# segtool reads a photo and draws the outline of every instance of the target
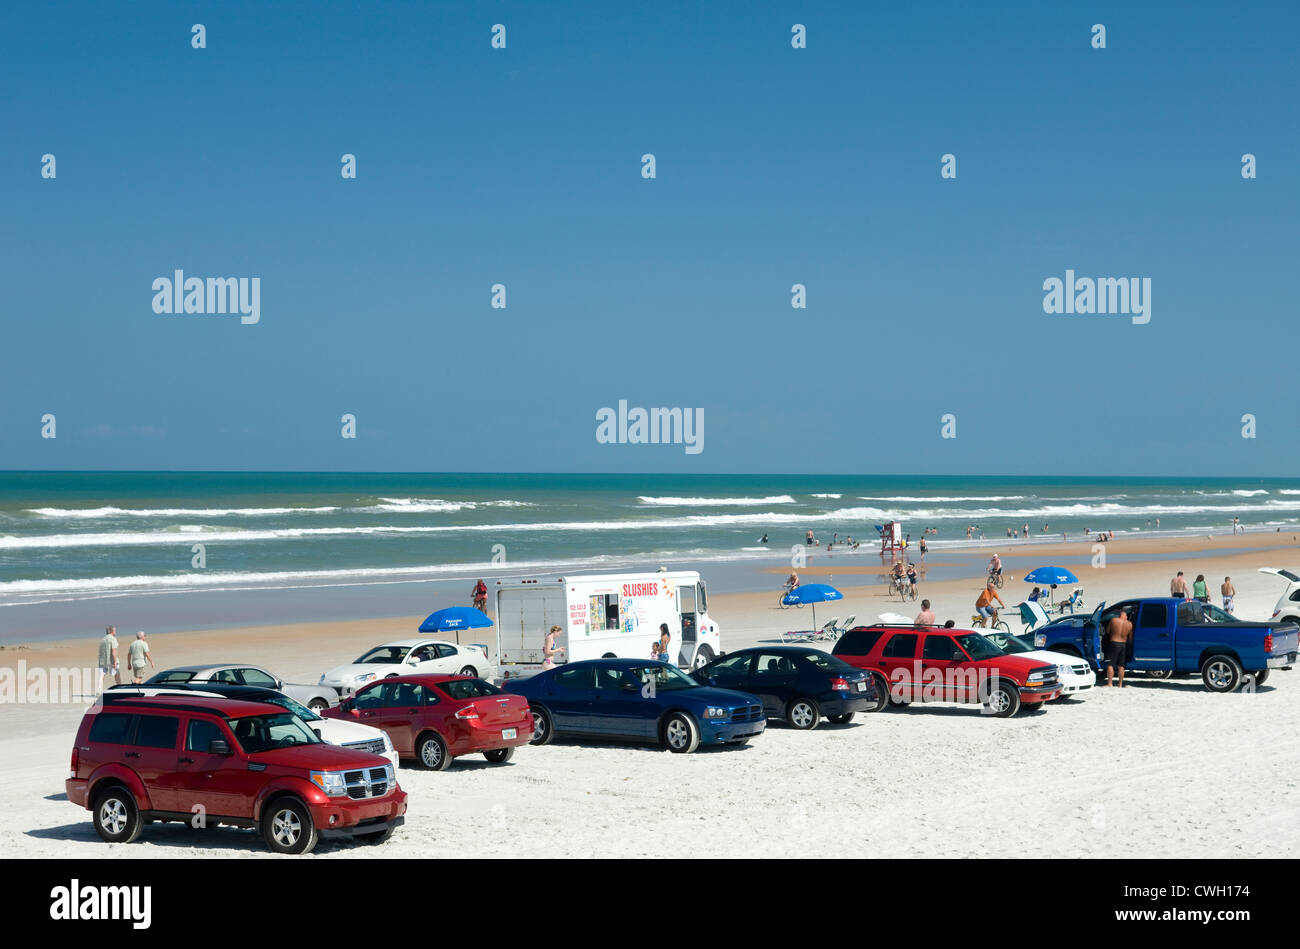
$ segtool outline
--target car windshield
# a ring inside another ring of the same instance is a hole
[[[156,674],[147,680],[145,684],[173,683],[178,682],[188,682],[192,680],[195,673],[190,670],[167,670]]]
[[[1005,654],[997,645],[978,633],[970,633],[954,636],[955,640],[973,660],[991,659]]]
[[[440,683],[438,687],[452,699],[461,700],[503,694],[501,690],[481,679],[471,678],[452,680]]]
[[[1033,647],[1023,639],[1008,633],[995,630],[981,634],[989,641],[1004,652],[1010,654],[1032,651]]]
[[[309,708],[284,695],[276,695],[265,698],[267,702],[286,709],[305,721],[310,722],[323,720],[316,713]]]
[[[840,674],[858,672],[856,668],[832,655],[816,650],[803,654],[802,658],[820,670]]]
[[[659,664],[633,668],[629,670],[644,686],[653,680],[655,691],[668,691],[699,687],[699,684],[675,667],[667,664]]]
[[[323,741],[296,715],[286,711],[281,713],[250,716],[226,720],[240,746],[248,755],[281,748],[303,745],[319,744]]]
[[[380,646],[369,651],[356,660],[354,664],[400,664],[407,651],[407,647],[391,646]]]

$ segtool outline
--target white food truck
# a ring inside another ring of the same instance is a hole
[[[670,654],[680,667],[694,669],[721,655],[719,625],[708,615],[706,586],[696,571],[661,571],[657,572],[582,576],[550,579],[498,580],[494,593],[499,673],[515,677],[541,668],[545,638],[552,625],[562,627],[555,644],[566,649],[556,662],[612,657],[650,659],[652,642],[660,637],[660,624],[667,624],[671,637]]]

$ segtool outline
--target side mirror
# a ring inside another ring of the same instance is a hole
[[[624,682],[622,686],[622,691],[632,693],[640,691],[639,687],[633,683],[629,682]]]
[[[209,741],[208,749],[208,753],[214,755],[229,755],[231,752],[228,744],[225,740],[219,739],[215,739]]]
[[[962,653],[958,651],[954,651],[951,657],[950,661],[957,662],[961,662],[965,661],[965,657]]]
[[[409,665],[418,665],[420,661],[419,657],[412,655],[405,661]]]
[[[320,728],[312,728],[312,730],[315,734],[317,738],[323,738]]]

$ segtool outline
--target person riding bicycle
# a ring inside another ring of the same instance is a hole
[[[472,593],[472,598],[473,606],[481,611],[485,610],[488,590],[482,578],[480,578],[474,587]]]
[[[786,581],[786,588],[787,592],[799,586],[799,578],[796,572],[793,571],[788,577]]]
[[[1002,563],[998,554],[994,553],[990,559],[988,566],[988,573],[991,578],[995,577],[1000,579],[1002,572]]]
[[[986,588],[977,599],[975,604],[977,612],[982,619],[981,625],[986,626],[990,617],[996,624],[997,618],[997,610],[991,607],[992,600],[996,599],[1002,607],[1006,608],[1005,602],[1001,600],[991,581],[986,584]]]
[[[900,560],[894,560],[891,570],[891,581],[893,584],[901,587],[905,574],[904,563]]]

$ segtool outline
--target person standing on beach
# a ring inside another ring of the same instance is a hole
[[[671,634],[667,623],[660,623],[660,654],[659,658],[663,661],[670,662],[670,652]]]
[[[1113,686],[1114,668],[1119,667],[1118,687],[1122,689],[1124,678],[1128,644],[1134,627],[1124,611],[1120,609],[1107,624],[1106,633],[1105,655],[1108,687]]]
[[[936,618],[931,608],[931,604],[929,599],[923,599],[921,603],[921,610],[916,617],[914,621],[914,626],[932,626],[936,624]]]
[[[146,665],[156,670],[146,639],[146,634],[142,631],[138,631],[135,639],[128,648],[128,659],[134,684],[140,684],[144,681]]]
[[[1182,571],[1178,571],[1176,575],[1170,583],[1170,593],[1171,597],[1186,600],[1188,597],[1188,591],[1186,582]]]
[[[557,635],[563,631],[559,625],[553,625],[550,629],[545,639],[543,652],[544,660],[542,665],[544,669],[549,669],[554,667],[555,663],[555,657],[564,652],[564,646],[557,647],[555,643]]]
[[[117,652],[118,644],[115,627],[110,625],[99,642],[97,662],[101,678],[100,688],[102,692],[102,681],[103,677],[110,674],[114,675],[117,685],[122,684]]]
[[[1224,612],[1231,613],[1233,608],[1236,590],[1229,576],[1225,576],[1224,582],[1221,586],[1221,592]]]
[[[1203,605],[1210,604],[1210,597],[1208,594],[1207,584],[1203,574],[1198,574],[1193,586],[1193,598]]]
[[[924,562],[928,548],[924,535],[920,540],[919,544],[920,556],[921,560]]]

